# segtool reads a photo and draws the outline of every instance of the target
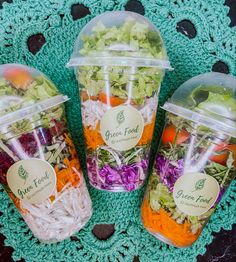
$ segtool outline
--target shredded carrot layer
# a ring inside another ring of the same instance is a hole
[[[75,168],[78,170],[79,166],[78,161],[77,159],[68,160],[70,159],[66,158],[63,161],[63,163],[68,167],[61,170],[60,171],[56,165],[55,170],[55,171],[57,175],[57,182],[56,186],[57,188],[57,192],[60,192],[66,184],[70,182],[73,185],[71,186],[75,186],[79,183],[80,179],[79,177],[72,168],[74,167]]]
[[[92,130],[90,126],[84,126],[84,132],[86,143],[87,148],[95,150],[96,149],[100,146],[104,145],[104,141],[100,133],[100,124],[97,124],[96,128]]]
[[[77,154],[73,143],[69,136],[65,133],[64,132],[64,137],[67,144],[69,148],[69,151],[72,157],[72,159],[76,158],[77,160]],[[79,161],[78,164],[79,166]]]
[[[100,124],[97,124],[96,128],[92,130],[90,126],[84,126],[84,132],[86,143],[87,148],[90,149],[96,150],[98,147],[104,145],[105,143],[100,133]],[[144,130],[142,136],[137,145],[145,145],[151,142],[153,134],[155,123],[155,116],[154,116],[151,123],[146,125],[144,128]]]
[[[78,170],[80,170],[80,164],[78,158],[77,160],[77,156],[75,148],[73,143],[67,134],[64,134],[65,140],[69,149],[69,151],[71,155],[71,160],[67,159],[69,158],[64,158],[63,163],[66,167],[66,168],[60,170],[57,165],[55,168],[54,168],[57,175],[57,183],[56,188],[57,186],[57,192],[60,192],[66,184],[70,182],[73,185],[71,186],[76,186],[80,181],[80,177],[77,175],[73,169],[74,168]]]
[[[155,119],[156,117],[154,116],[151,123],[145,126],[144,129],[142,136],[137,145],[144,145],[150,143],[152,139],[155,123]]]
[[[110,105],[113,107],[120,105],[124,103],[125,103],[125,99],[119,98],[121,97],[113,96],[107,96],[105,93],[101,92],[99,94],[99,99],[102,103]]]
[[[194,243],[197,239],[201,231],[199,230],[196,234],[192,234],[190,227],[191,227],[190,223],[189,223],[185,221],[184,224],[178,224],[175,220],[171,218],[169,213],[162,208],[160,208],[159,212],[156,212],[152,210],[148,202],[147,198],[145,198],[141,208],[141,213],[144,226],[148,229],[154,233],[158,233],[162,235],[171,241],[175,246],[180,247],[185,247],[189,246]]]

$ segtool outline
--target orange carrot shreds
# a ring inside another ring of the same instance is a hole
[[[51,201],[52,203],[55,199],[55,195],[51,195],[49,198]]]
[[[72,158],[74,159],[70,160],[70,165],[74,167],[78,170],[80,169],[80,164],[77,158]]]
[[[144,130],[141,138],[138,143],[138,145],[144,145],[150,143],[152,139],[155,123],[155,119],[156,117],[154,116],[151,123],[146,125],[144,128]]]
[[[96,149],[100,146],[104,145],[105,144],[100,133],[100,124],[97,124],[96,128],[92,130],[90,126],[84,126],[84,132],[86,143],[87,148],[95,150]]]
[[[59,167],[57,166],[55,166],[54,169],[56,173],[59,171]]]
[[[144,226],[153,233],[158,233],[160,234],[172,242],[174,246],[181,247],[186,247],[192,245],[197,239],[201,231],[200,229],[195,235],[191,231],[191,224],[185,220],[184,224],[179,224],[172,218],[170,214],[161,207],[158,212],[152,210],[150,206],[147,198],[145,197],[144,201],[141,208],[142,221]]]
[[[72,141],[70,137],[65,133],[64,134],[65,142],[66,142],[70,155],[70,159],[68,158],[67,157],[63,159],[63,163],[66,167],[62,169],[61,170],[57,164],[54,168],[57,176],[57,185],[56,183],[57,192],[59,192],[64,188],[66,184],[70,183],[72,186],[76,186],[79,184],[80,180],[80,176],[76,173],[74,169],[78,170],[79,172],[80,168],[80,164],[78,159],[77,156],[76,150]],[[56,198],[53,195],[50,198],[52,202]]]
[[[68,158],[64,158],[63,162],[66,166],[70,166],[70,162]]]
[[[31,82],[33,81],[31,74],[27,69],[17,66],[13,66],[9,68],[4,72],[4,77],[17,89],[21,89],[26,90]]]
[[[68,133],[64,133],[65,140],[67,144],[71,147],[74,147],[74,145],[72,141],[68,135],[66,134]]]
[[[71,154],[72,158],[76,158],[77,156],[77,154],[75,148],[69,147],[69,153]]]
[[[126,100],[116,96],[107,96],[104,92],[100,92],[99,95],[99,99],[102,103],[110,105],[113,107],[120,105],[124,103],[125,103]]]
[[[63,169],[61,170],[56,173],[57,175],[57,182],[56,186],[57,188],[57,192],[60,192],[63,188],[69,181],[69,175],[67,171],[67,169]]]
[[[71,155],[72,159],[72,160],[76,161],[76,169],[80,169],[80,164],[78,160],[77,162],[77,153],[74,145],[72,141],[69,136],[65,133],[64,134],[65,140],[69,148],[69,151]]]
[[[26,213],[27,211],[25,209],[21,208],[20,201],[21,200],[17,198],[12,192],[8,192],[8,194],[11,199],[15,205],[18,210],[22,213]]]
[[[66,157],[63,161],[63,162],[66,166],[66,168],[59,170],[57,166],[56,165],[55,170],[57,177],[57,183],[56,188],[57,186],[57,192],[60,192],[67,183],[71,183],[73,185],[71,186],[76,186],[79,184],[80,180],[80,178],[76,172],[75,174],[74,168],[78,170],[80,169],[80,165],[78,160],[76,159],[78,158],[72,158],[74,159],[70,160],[67,158]]]

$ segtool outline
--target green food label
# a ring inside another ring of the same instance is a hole
[[[177,180],[174,186],[173,193],[174,200],[179,210],[190,216],[199,216],[203,214],[209,210],[215,203],[219,194],[220,188],[218,183],[216,179],[211,176],[201,173],[186,173]]]
[[[32,204],[38,204],[49,198],[52,194],[55,188],[56,184],[56,174],[52,166],[47,162],[40,159],[32,159],[28,159],[19,161],[12,165],[9,169],[7,173],[7,182],[9,187],[16,197],[24,201],[28,202]]]
[[[136,146],[140,139],[142,135],[144,127],[144,122],[142,116],[138,110],[131,106],[117,106],[107,111],[104,115],[101,120],[100,127],[101,134],[103,139],[107,145],[116,150],[123,151],[128,150]]]

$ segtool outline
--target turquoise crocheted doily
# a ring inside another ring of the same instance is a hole
[[[197,242],[192,247],[185,249],[177,249],[160,242],[146,232],[140,222],[139,209],[144,189],[131,193],[108,193],[89,188],[93,200],[94,214],[86,227],[79,232],[74,240],[68,239],[58,244],[45,245],[40,243],[34,237],[5,193],[0,189],[0,209],[2,213],[0,217],[0,232],[6,236],[5,244],[14,248],[13,259],[17,260],[23,258],[27,261],[103,261],[132,261],[134,256],[139,256],[140,261],[196,261],[196,256],[205,252],[205,245],[212,241],[212,232],[217,232],[222,228],[230,230],[236,219],[235,215],[236,211],[236,182],[234,181]],[[74,73],[64,67],[69,58],[75,39],[83,26],[96,15],[109,10],[124,10],[127,0],[20,0],[14,0],[11,4],[5,2],[0,10],[0,63],[17,62],[30,65],[43,71],[54,81],[62,92],[72,98],[67,105],[67,112],[69,123],[83,166],[85,166],[84,157],[79,98]],[[145,14],[160,30],[165,41],[171,63],[175,70],[167,73],[162,88],[160,99],[161,103],[182,83],[189,78],[203,72],[211,71],[213,65],[220,60],[228,66],[229,73],[236,75],[236,27],[230,28],[230,19],[226,16],[229,10],[224,4],[224,0],[142,0],[141,2],[145,10]],[[91,231],[95,224],[103,224],[115,223],[115,232],[108,240],[98,240]],[[196,37],[189,38],[176,30],[177,23],[183,20],[191,21],[196,30]],[[84,8],[88,14],[82,18],[80,14],[73,18],[71,14],[71,5],[80,3],[90,10]],[[42,49],[30,52],[26,43],[30,41],[39,33]],[[157,116],[160,124],[162,117],[162,112]],[[156,138],[160,129],[156,128]]]

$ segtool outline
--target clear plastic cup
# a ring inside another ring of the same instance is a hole
[[[163,42],[159,32],[146,18],[135,13],[123,11],[105,13],[91,20],[83,29],[76,40],[73,53],[68,65],[74,67],[80,90],[82,117],[87,150],[87,160],[88,174],[91,185],[98,189],[113,191],[132,191],[142,186],[146,177],[149,158],[150,146],[154,126],[160,86],[166,69],[171,69]]]
[[[187,247],[192,245],[197,239],[226,190],[236,174],[236,77],[217,73],[207,73],[195,77],[187,81],[176,90],[170,100],[164,104],[163,108],[168,112],[158,152],[141,209],[142,222],[145,228],[157,238],[171,245],[178,247]]]
[[[18,64],[0,65],[0,182],[14,203],[34,235],[42,242],[49,243],[60,241],[70,236],[82,228],[92,215],[92,205],[80,167],[75,148],[69,134],[65,118],[63,103],[67,101],[68,97],[59,94],[53,83],[37,70]]]

